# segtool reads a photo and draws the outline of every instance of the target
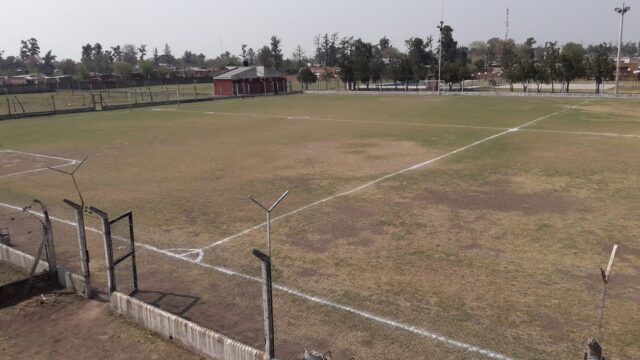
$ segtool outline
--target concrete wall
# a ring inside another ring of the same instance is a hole
[[[30,272],[32,267],[35,260],[35,257],[0,243],[0,259],[15,266],[22,270],[26,273]],[[48,271],[50,266],[44,261],[40,260],[40,261],[36,269],[36,274]]]
[[[113,310],[137,322],[146,328],[172,340],[177,341],[190,348],[218,360],[264,360],[268,358],[262,351],[258,350],[215,332],[195,324],[170,313],[118,292],[111,293],[110,303]]]
[[[27,254],[3,244],[0,244],[0,260],[7,262],[19,268],[28,274],[31,270],[33,264],[35,260],[34,256]],[[86,294],[87,288],[83,277],[74,273],[72,273],[61,267],[57,267],[57,271],[58,283],[65,288],[74,291],[78,294],[82,295]],[[49,271],[49,264],[41,259],[36,269],[36,274],[38,274]]]

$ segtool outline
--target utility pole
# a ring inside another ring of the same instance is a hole
[[[620,72],[621,52],[623,33],[624,19],[624,15],[632,9],[625,5],[624,1],[622,8],[615,8],[616,12],[621,15],[621,19],[620,26],[618,46],[617,53],[617,63],[616,76],[615,95],[617,96],[619,93],[619,82]]]

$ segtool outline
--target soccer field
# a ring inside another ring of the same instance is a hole
[[[602,284],[599,267],[605,266],[613,243],[620,246],[608,288],[602,343],[608,358],[631,359],[640,351],[640,100],[588,100],[568,98],[295,95],[224,101],[2,121],[0,131],[0,228],[7,226],[17,235],[16,245],[33,253],[37,247],[32,231],[17,223],[18,210],[36,198],[44,201],[57,219],[53,231],[64,262],[73,269],[78,266],[73,214],[62,202],[63,198],[78,199],[70,178],[47,167],[71,170],[81,159],[88,158],[76,175],[85,201],[116,216],[129,209],[134,211],[142,299],[256,347],[263,347],[260,266],[251,249],[266,251],[264,213],[248,200],[248,195],[269,204],[287,189],[290,194],[272,215],[276,352],[278,358],[293,359],[306,349],[330,350],[336,359],[514,359],[581,358],[587,338],[596,335],[596,318]],[[97,219],[89,217],[92,276],[95,286],[104,286],[104,256]]]

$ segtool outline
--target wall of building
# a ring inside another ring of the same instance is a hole
[[[225,79],[219,80],[215,80],[215,95],[229,96],[236,95],[257,95],[267,93],[282,93],[287,91],[287,82],[285,78],[276,78],[263,80],[258,78],[254,79],[234,80],[229,80]]]

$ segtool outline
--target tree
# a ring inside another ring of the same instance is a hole
[[[546,42],[544,48],[544,56],[542,61],[543,67],[542,72],[547,75],[545,80],[551,83],[552,92],[555,92],[554,85],[554,81],[560,78],[559,66],[560,60],[560,51],[557,46],[557,42]]]
[[[314,44],[316,48],[316,54],[315,59],[320,65],[324,67],[329,66],[336,66],[338,63],[338,48],[337,50],[338,42],[338,33],[334,33],[330,35],[327,32],[323,35],[316,35],[314,38]]]
[[[364,82],[369,89],[369,84],[371,77],[371,63],[373,59],[373,47],[371,43],[365,42],[359,38],[353,42],[351,58],[354,79],[359,82]]]
[[[123,61],[119,61],[114,63],[114,72],[119,76],[124,79],[130,79],[131,76],[133,72],[133,66],[127,62]]]
[[[509,40],[501,43],[501,48],[500,61],[502,68],[503,76],[509,81],[510,91],[513,91],[513,83],[518,80],[518,72],[516,68],[517,58],[514,41]]]
[[[303,67],[304,63],[305,55],[305,53],[301,46],[298,44],[294,50],[293,54],[292,55],[294,62],[295,60],[295,65],[299,68]]]
[[[275,35],[274,34],[271,38],[271,44],[270,48],[273,58],[273,64],[276,69],[280,68],[282,64],[283,58],[283,56],[281,46],[281,39],[280,39]]]
[[[457,42],[453,39],[453,28],[448,25],[444,25],[441,31],[442,33],[442,62],[454,62],[456,57]]]
[[[74,75],[76,71],[76,62],[71,59],[63,59],[65,60],[61,60],[58,64],[58,68],[62,73],[64,75]]]
[[[36,56],[40,54],[40,48],[37,39],[36,39],[32,37],[27,40],[21,40],[20,54],[20,58],[24,61],[25,60],[29,57],[32,56]]]
[[[87,43],[86,45],[82,46],[81,61],[85,66],[87,66],[92,63],[93,55],[93,47],[91,44]]]
[[[524,92],[527,92],[530,81],[536,77],[535,55],[534,46],[536,42],[534,38],[528,38],[523,45],[517,47],[513,60],[511,72],[512,72],[512,81],[521,82]]]
[[[308,90],[308,84],[311,83],[315,83],[318,79],[315,73],[312,72],[309,68],[305,66],[300,68],[297,76],[297,80],[301,83],[305,85],[305,89]]]
[[[56,56],[52,54],[52,50],[49,50],[42,59],[43,61],[41,68],[42,73],[49,76],[53,74],[56,68]]]
[[[384,50],[391,48],[391,44],[389,39],[385,36],[379,40],[378,46],[381,52],[384,52]]]
[[[170,65],[176,64],[176,60],[172,53],[170,46],[166,43],[165,43],[163,51],[163,53],[158,59],[160,63],[164,63]]]
[[[560,72],[564,86],[565,91],[568,93],[570,90],[570,83],[579,77],[585,75],[585,50],[582,45],[570,42],[564,46],[560,55]]]
[[[165,66],[158,66],[157,69],[157,73],[159,77],[159,78],[163,79],[167,78],[170,72],[170,70]]]
[[[225,52],[214,59],[213,60],[209,60],[210,66],[220,67],[227,66],[237,66],[241,65],[241,60],[238,56],[233,55],[228,51]]]
[[[153,61],[155,65],[158,65],[159,61],[159,57],[158,50],[159,49],[155,48],[153,50]]]
[[[259,50],[257,54],[257,61],[258,65],[269,67],[273,67],[273,58],[274,60],[273,54],[270,48],[271,47],[269,47],[265,45],[260,49]]]
[[[196,63],[196,55],[190,51],[186,50],[181,58],[183,66],[188,67],[190,67]]]
[[[75,65],[75,69],[73,75],[73,79],[79,81],[86,80],[88,77],[88,73],[83,63],[76,63]]]
[[[139,68],[141,72],[147,79],[151,78],[151,75],[155,72],[156,66],[154,62],[150,60],[144,60],[139,63]]]
[[[247,56],[248,64],[250,65],[254,65],[256,62],[256,58],[257,56],[255,52],[252,48],[249,48],[247,52]]]
[[[138,60],[136,47],[132,44],[125,44],[123,47],[122,61],[124,61],[132,65],[136,65]]]
[[[593,77],[596,82],[596,92],[600,93],[600,85],[606,80],[611,78],[613,73],[615,72],[616,66],[609,55],[611,52],[612,47],[603,42],[595,48],[595,53],[587,59],[587,69],[590,76]]]
[[[147,53],[146,44],[141,44],[137,49],[137,50],[140,55],[139,59],[140,61],[144,61],[145,60],[144,57],[145,57]]]
[[[426,41],[418,37],[413,37],[405,41],[407,49],[407,54],[412,70],[412,79],[415,81],[425,80],[427,76],[427,66],[431,65],[433,58],[433,54],[427,50],[431,47],[432,37],[427,38]]]
[[[123,57],[123,51],[119,44],[118,46],[112,47],[111,46],[111,51],[113,55],[113,60],[114,62],[118,62],[123,61],[122,55]]]
[[[246,44],[242,44],[241,47],[241,52],[240,56],[244,67],[249,65],[248,61],[247,50],[247,46]]]

